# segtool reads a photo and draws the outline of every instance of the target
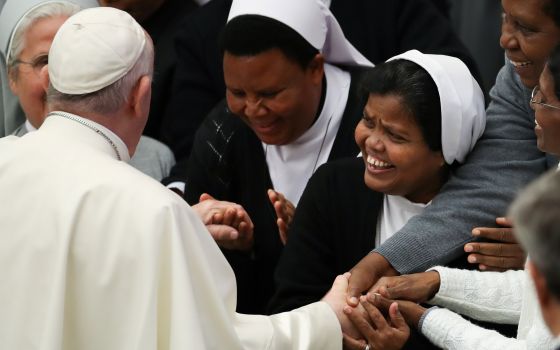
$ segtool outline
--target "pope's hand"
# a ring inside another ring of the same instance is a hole
[[[345,274],[337,276],[329,292],[323,297],[322,301],[326,302],[334,311],[341,325],[342,332],[356,338],[361,338],[360,333],[356,329],[343,310],[346,305],[346,294],[348,286],[348,280],[351,274],[347,272]]]

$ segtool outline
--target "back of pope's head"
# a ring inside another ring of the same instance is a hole
[[[153,45],[149,37],[138,23],[126,12],[111,7],[100,7],[83,10],[72,16],[60,27],[53,40],[49,53],[48,73],[49,87],[47,98],[50,110],[62,110],[86,117],[91,115],[114,116],[135,112],[136,104],[143,102],[149,109],[150,85],[153,69]],[[143,79],[148,88],[141,97],[147,101],[140,101],[134,97]]]

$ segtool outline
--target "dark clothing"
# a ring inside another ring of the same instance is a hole
[[[171,87],[177,59],[174,46],[176,34],[180,30],[180,26],[186,15],[199,6],[192,0],[166,0],[163,4],[154,14],[144,21],[141,24],[151,37],[154,43],[155,54],[154,69],[154,76],[152,84],[152,92],[150,112],[147,124],[144,130],[144,134],[162,141],[161,131],[163,118],[168,101],[171,94]]]
[[[466,63],[475,77],[479,74],[472,58],[454,33],[448,21],[430,0],[332,0],[331,10],[339,22],[348,40],[367,58],[375,64],[381,63],[393,56],[411,49],[417,49],[425,53],[445,54],[458,57]],[[187,157],[190,153],[195,132],[205,116],[225,95],[225,87],[223,78],[222,55],[217,45],[219,35],[226,22],[232,0],[214,0],[189,15],[177,40],[177,52],[179,61],[173,83],[173,92],[164,122],[164,138],[173,150],[178,161]]]
[[[311,178],[300,200],[290,229],[288,242],[284,248],[275,273],[275,293],[267,309],[271,314],[288,311],[319,300],[328,292],[336,276],[350,270],[375,247],[375,241],[378,217],[382,211],[384,194],[371,190],[365,185],[364,178],[365,166],[363,158],[352,157],[335,161],[322,165]],[[436,348],[426,339],[414,331],[405,348],[414,349]],[[486,328],[494,329],[507,336],[515,335],[517,327],[508,325],[499,325],[486,322],[472,321]],[[466,253],[453,261],[447,261],[445,265],[457,268],[474,269],[477,265],[467,263]],[[410,255],[407,259],[415,259]]]
[[[375,247],[375,237],[377,221],[383,205],[383,194],[370,189],[365,185],[364,178],[365,167],[363,158],[353,157],[332,162],[322,165],[311,178],[301,198],[289,232],[289,238],[275,272],[276,290],[273,298],[270,303],[269,312],[274,313],[288,311],[321,299],[331,287],[336,276],[350,270]]]
[[[273,292],[273,274],[283,246],[280,241],[275,212],[267,196],[267,189],[273,188],[266,162],[262,144],[252,130],[237,117],[229,112],[223,100],[207,117],[196,134],[194,147],[188,165],[187,170],[185,198],[191,204],[198,203],[200,194],[206,192],[218,199],[234,202],[242,205],[249,214],[254,224],[254,248],[250,254],[237,251],[222,250],[235,271],[238,288],[238,312],[247,313],[265,313],[265,308]],[[362,106],[352,100],[356,94],[357,82],[361,73],[357,72],[351,75],[351,83],[348,102],[335,140],[329,156],[329,160],[358,155],[359,150],[353,139],[354,130],[362,114]]]

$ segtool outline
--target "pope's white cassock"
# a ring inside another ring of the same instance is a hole
[[[0,139],[0,224],[0,349],[84,350],[141,349],[341,349],[341,327],[327,303],[319,302],[291,312],[268,317],[235,314],[236,286],[234,274],[206,229],[191,208],[178,196],[117,158],[117,153],[127,153],[124,143],[107,129],[88,120],[89,125],[58,115],[51,115],[37,132],[19,138],[12,136]]]

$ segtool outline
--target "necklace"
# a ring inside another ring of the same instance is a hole
[[[122,160],[121,156],[116,145],[111,138],[98,128],[91,124],[68,113],[62,112],[52,112],[47,115],[50,116],[52,115],[62,117],[74,121],[87,127],[95,132],[106,140],[114,150],[118,160]]]

